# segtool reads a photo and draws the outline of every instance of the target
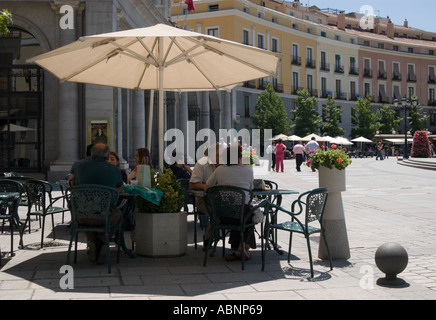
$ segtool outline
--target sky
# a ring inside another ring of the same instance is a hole
[[[436,32],[436,21],[435,17],[436,9],[436,0],[416,0],[414,1],[406,0],[327,0],[300,0],[301,4],[310,6],[315,5],[321,9],[330,8],[344,10],[345,13],[352,12],[360,12],[361,6],[371,6],[373,9],[376,16],[386,17],[389,16],[392,22],[397,25],[403,25],[405,19],[407,19],[409,27],[412,27],[432,32]]]

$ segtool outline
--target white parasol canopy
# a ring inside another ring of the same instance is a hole
[[[343,145],[353,145],[353,143],[344,137],[338,137],[340,136],[332,138],[331,138],[329,142],[332,143]]]
[[[163,91],[193,91],[227,89],[240,83],[254,79],[276,75],[281,55],[276,53],[211,36],[185,30],[162,24],[158,24],[154,26],[96,35],[81,37],[80,40],[28,60],[28,62],[37,64],[51,72],[63,81],[67,81],[96,84],[138,90],[146,89],[159,90],[159,167],[163,169],[163,124]]]
[[[300,139],[303,141],[309,141],[313,138],[311,137],[315,137],[316,141],[330,141],[324,137],[322,137],[316,134],[312,133],[313,134],[310,134]]]
[[[373,141],[366,138],[362,136],[351,140],[353,142],[371,143],[373,143]]]

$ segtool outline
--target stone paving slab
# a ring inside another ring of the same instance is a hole
[[[107,300],[248,300],[406,300],[416,299],[432,300],[436,298],[436,172],[397,165],[395,157],[380,161],[368,159],[353,159],[353,163],[347,170],[347,191],[342,193],[351,258],[347,260],[334,260],[334,269],[330,271],[327,263],[317,258],[318,236],[311,241],[314,260],[315,277],[311,280],[306,245],[302,236],[295,235],[291,260],[288,265],[287,255],[279,255],[274,251],[268,251],[265,272],[260,271],[261,257],[259,248],[253,251],[252,258],[245,263],[246,267],[242,272],[240,261],[227,262],[222,258],[220,247],[214,257],[208,257],[207,266],[203,267],[204,254],[200,242],[197,250],[194,249],[192,216],[188,216],[188,248],[185,256],[174,258],[150,258],[138,256],[134,260],[122,253],[120,263],[116,264],[114,246],[112,258],[112,273],[108,274],[106,265],[95,265],[87,260],[85,243],[80,243],[77,264],[72,264],[74,272],[74,289],[62,289],[60,285],[64,274],[59,271],[65,263],[69,237],[67,223],[61,224],[61,216],[56,216],[56,240],[51,240],[51,223],[47,224],[45,235],[45,248],[39,250],[40,232],[38,221],[32,221],[32,233],[24,235],[25,249],[18,249],[18,236],[14,237],[16,256],[10,257],[9,253],[10,235],[6,229],[0,236],[0,243],[3,257],[0,273],[0,300],[80,300],[84,299]],[[408,267],[399,277],[406,281],[406,286],[399,288],[380,287],[375,281],[384,276],[375,264],[374,256],[378,247],[385,242],[397,242],[406,248],[409,256]],[[276,181],[281,188],[295,189],[301,192],[318,187],[317,173],[305,167],[302,172],[296,172],[294,160],[285,160],[285,173],[269,172],[263,164],[254,167],[255,177]],[[278,242],[282,249],[287,250],[288,234],[279,232]],[[289,208],[296,195],[284,198],[283,206]]]

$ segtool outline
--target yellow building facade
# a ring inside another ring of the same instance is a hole
[[[436,123],[435,75],[436,55],[436,34],[411,28],[405,20],[404,26],[394,26],[388,18],[375,17],[371,22],[371,28],[366,29],[366,17],[355,13],[346,14],[337,10],[323,11],[316,7],[302,6],[299,1],[290,2],[243,0],[194,0],[195,11],[188,11],[185,2],[173,2],[171,10],[171,21],[177,25],[202,33],[282,53],[282,59],[275,79],[258,79],[237,88],[238,93],[245,97],[236,99],[236,111],[240,127],[252,127],[250,117],[254,114],[256,98],[269,81],[282,98],[290,117],[295,106],[296,93],[300,88],[305,88],[318,99],[317,111],[320,114],[328,96],[333,97],[337,106],[343,110],[341,125],[345,130],[345,135],[349,136],[353,127],[352,110],[358,98],[370,95],[377,109],[383,104],[393,104],[394,98],[418,96],[426,112],[430,115],[429,128],[434,130]],[[396,73],[400,69],[402,74],[400,84]],[[412,69],[415,77],[409,76]]]

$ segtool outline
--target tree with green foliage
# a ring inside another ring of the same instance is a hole
[[[257,100],[256,110],[253,117],[253,124],[261,130],[261,141],[264,141],[264,129],[272,129],[272,136],[274,136],[282,133],[288,135],[290,131],[291,120],[288,120],[288,116],[284,106],[283,100],[277,95],[272,85],[269,83],[266,89],[262,91]]]
[[[400,121],[401,123],[401,118],[396,117],[396,111],[392,109],[388,105],[384,105],[379,111],[377,115],[378,115],[379,131],[382,134],[390,134],[398,128]]]
[[[311,96],[307,89],[298,90],[297,94],[296,105],[296,109],[291,111],[295,114],[294,126],[292,126],[294,129],[294,134],[303,137],[313,133],[318,134],[322,123],[321,117],[320,116],[315,108],[317,105],[317,100],[315,97]]]
[[[8,10],[4,9],[2,10],[0,10],[0,36],[2,36],[6,35],[9,31],[7,26],[12,23],[12,15]]]
[[[324,115],[326,113],[325,123],[323,127],[322,125],[321,132],[323,135],[327,135],[332,137],[339,136],[344,136],[344,129],[339,126],[339,119],[343,112],[343,110],[337,107],[333,98],[330,95],[327,99],[327,105],[322,107]]]
[[[354,138],[361,136],[363,136],[369,139],[372,139],[376,133],[379,127],[379,123],[377,121],[378,115],[372,112],[372,106],[371,99],[369,95],[367,95],[366,98],[359,98],[357,102],[355,107],[352,108],[354,113],[352,117],[353,121],[357,126],[351,130],[351,136]]]
[[[429,116],[424,115],[422,106],[419,104],[415,107],[416,106],[411,106],[409,113],[408,122],[409,120],[409,130],[407,131],[410,131],[412,136],[418,131],[423,131],[427,130],[426,125],[426,121],[428,120]]]

